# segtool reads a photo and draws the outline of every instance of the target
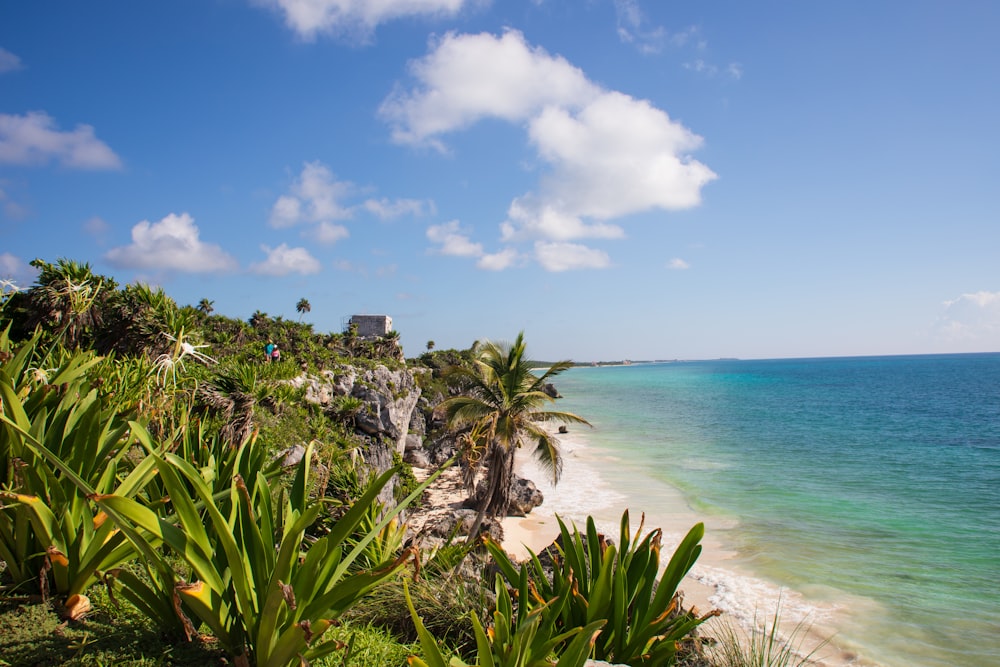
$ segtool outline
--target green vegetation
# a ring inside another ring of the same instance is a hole
[[[423,665],[580,666],[589,655],[644,664],[669,664],[679,643],[702,621],[678,610],[662,611],[700,550],[697,528],[671,561],[655,594],[659,532],[629,541],[626,516],[618,551],[602,542],[590,523],[586,540],[563,527],[564,560],[550,581],[531,565],[517,566],[494,544],[453,538],[430,552],[407,545],[401,515],[435,478],[419,483],[394,449],[361,427],[370,405],[354,394],[307,401],[308,382],[325,372],[358,375],[379,367],[407,369],[396,334],[362,341],[355,330],[329,334],[256,311],[247,323],[214,314],[211,300],[180,307],[162,291],[95,275],[88,265],[61,259],[54,264],[38,261],[39,282],[24,292],[3,292],[0,303],[0,613],[0,664],[342,666]],[[553,399],[541,387],[567,364],[532,374],[520,335],[512,346],[478,343],[469,351],[429,350],[411,363],[434,437],[448,429],[432,412],[441,403],[466,445],[464,456],[491,466],[481,510],[495,513],[506,507],[504,481],[516,445],[530,442],[558,476],[559,449],[538,423],[549,421],[587,422],[575,415],[540,409]],[[283,361],[266,362],[263,348],[268,341],[280,342]],[[389,401],[406,393],[406,387],[391,381],[380,389]],[[304,298],[297,306],[300,315],[311,310]]]
[[[471,474],[466,477],[470,488],[479,465],[486,465],[486,479],[478,495],[479,512],[470,531],[470,538],[475,536],[485,516],[505,516],[509,507],[514,465],[515,450],[523,444],[532,444],[536,458],[552,473],[554,482],[560,477],[562,461],[557,439],[541,425],[549,422],[590,424],[576,414],[542,409],[556,400],[543,389],[552,378],[570,367],[570,362],[557,362],[540,375],[532,373],[532,363],[525,356],[525,345],[522,331],[511,345],[487,341],[476,344],[473,365],[454,367],[450,374],[463,393],[443,401],[441,406],[451,427],[468,429],[465,435],[464,463]]]
[[[606,623],[611,632],[602,632],[595,640],[593,651],[596,658],[610,662],[659,667],[674,664],[680,643],[714,613],[699,618],[681,608],[677,588],[681,580],[694,564],[701,550],[700,541],[705,530],[702,524],[694,526],[679,546],[659,579],[660,530],[653,530],[640,541],[642,525],[632,537],[627,510],[623,515],[617,548],[598,533],[591,518],[584,535],[574,528],[571,532],[560,519],[559,557],[553,560],[550,576],[536,554],[519,566],[512,562],[500,546],[492,542],[486,543],[499,568],[510,584],[517,587],[519,600],[529,601],[524,610],[531,609],[557,630],[567,630],[597,622]]]

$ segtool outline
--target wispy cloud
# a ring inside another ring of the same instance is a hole
[[[672,258],[667,264],[667,268],[674,270],[686,270],[690,268],[690,264],[686,261],[680,258]]]
[[[27,207],[13,199],[7,191],[2,187],[0,187],[0,210],[2,210],[4,217],[12,219],[18,219],[26,217],[29,211]],[[0,186],[4,184],[1,180]]]
[[[558,272],[580,269],[602,269],[611,266],[610,256],[603,251],[591,248],[580,244],[538,241],[535,245],[535,258],[547,271]]]
[[[426,233],[428,239],[438,246],[431,251],[439,254],[449,256],[476,258],[476,264],[478,268],[490,271],[498,271],[506,269],[516,264],[522,257],[516,249],[508,246],[495,253],[487,253],[484,249],[482,244],[471,240],[470,231],[462,229],[459,221],[455,220],[450,222],[429,227]]]
[[[383,102],[380,112],[391,127],[395,142],[446,149],[443,137],[491,117],[527,128],[526,142],[535,149],[542,176],[534,189],[513,199],[501,228],[501,240],[510,243],[537,241],[560,243],[589,238],[614,239],[626,236],[623,227],[616,221],[635,213],[656,209],[675,210],[699,205],[702,187],[716,177],[710,169],[690,156],[702,144],[702,139],[649,102],[602,88],[563,58],[528,44],[521,33],[510,29],[499,36],[486,33],[471,35],[448,34],[434,44],[427,56],[411,64],[410,70],[417,82],[411,90],[397,89]],[[578,265],[598,268],[607,265],[605,252],[593,250]],[[536,250],[534,256],[546,268],[563,265],[559,261],[540,261],[551,256]],[[575,244],[571,250],[579,256],[582,245]]]
[[[271,248],[265,245],[260,246],[267,256],[263,261],[251,264],[249,270],[253,273],[272,276],[283,276],[294,273],[305,275],[319,273],[322,268],[320,262],[311,255],[306,248],[298,247],[291,248],[286,244],[282,244],[277,247]]]
[[[482,257],[484,253],[482,244],[472,242],[467,234],[462,231],[458,219],[450,222],[429,227],[426,233],[427,238],[432,242],[438,245],[437,252],[444,255],[464,257]]]
[[[319,35],[329,35],[361,42],[367,41],[378,25],[393,20],[412,16],[442,17],[455,15],[467,4],[466,0],[255,0],[256,3],[282,13],[287,26],[305,41],[312,41]]]
[[[84,232],[99,242],[103,242],[111,231],[112,229],[111,225],[99,216],[93,216],[82,223],[82,228]]]
[[[436,208],[433,202],[424,200],[406,199],[391,200],[384,198],[379,199],[368,199],[361,205],[364,209],[382,220],[390,220],[404,216],[418,217],[434,213]]]
[[[0,281],[6,281],[13,284],[17,289],[25,289],[31,286],[37,277],[39,270],[31,266],[28,262],[13,254],[8,252],[4,252],[0,254]],[[11,286],[8,285],[7,290],[11,290]]]
[[[22,69],[23,65],[20,58],[13,53],[1,47],[0,48],[0,74],[15,71]]]
[[[239,268],[236,260],[218,245],[204,242],[200,239],[200,232],[189,213],[175,214],[171,213],[157,222],[141,221],[133,227],[131,232],[132,244],[113,248],[103,256],[113,267],[154,271],[174,271],[186,273],[213,273],[233,271]]]
[[[944,311],[937,323],[937,332],[944,338],[950,342],[962,343],[969,347],[984,346],[994,351],[1000,344],[1000,292],[979,291],[963,294],[942,304]]]
[[[96,138],[93,126],[81,124],[71,131],[59,131],[54,119],[44,112],[36,111],[20,115],[0,114],[0,164],[31,165],[42,165],[54,160],[65,167],[90,170],[117,169],[122,166],[121,160],[108,145]]]
[[[688,70],[705,76],[712,77],[723,76],[735,80],[741,79],[743,75],[743,65],[737,62],[733,62],[721,68],[700,58],[684,63],[683,67]]]
[[[288,194],[282,195],[273,204],[269,218],[269,225],[275,228],[285,228],[301,225],[312,226],[303,234],[321,243],[331,244],[351,236],[348,227],[340,223],[353,219],[358,212],[363,212],[383,220],[390,220],[404,216],[421,216],[434,211],[434,202],[411,199],[367,199],[357,203],[349,201],[361,194],[361,189],[351,182],[338,179],[328,166],[319,161],[305,163],[300,173],[291,184]]]
[[[668,31],[662,26],[650,27],[647,19],[636,0],[615,0],[614,4],[616,12],[618,35],[622,42],[635,45],[640,52],[648,54],[659,53],[670,38]]]

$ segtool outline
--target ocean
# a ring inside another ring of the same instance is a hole
[[[623,508],[630,508],[635,526],[642,511],[652,520],[706,522],[706,549],[694,574],[717,591],[712,603],[738,618],[771,614],[780,601],[783,616],[835,633],[832,642],[862,663],[897,667],[944,667],[1000,665],[1000,353],[753,361],[726,360],[575,368],[557,377],[558,408],[586,417],[595,428],[572,427],[577,444],[565,453],[574,464],[576,493],[562,493],[564,505],[548,508],[574,519],[591,511],[609,525]]]

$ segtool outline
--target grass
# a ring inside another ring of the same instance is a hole
[[[226,664],[224,653],[208,643],[187,643],[168,640],[149,624],[139,617],[130,618],[104,606],[103,602],[95,601],[94,610],[84,621],[70,623],[62,621],[48,604],[20,604],[5,602],[0,609],[0,665],[42,667],[61,665],[97,667],[105,666],[144,667],[159,667],[163,666],[190,667]]]
[[[78,667],[202,667],[230,665],[224,652],[209,641],[188,642],[167,639],[125,603],[119,608],[111,606],[106,594],[95,588],[88,592],[93,596],[94,611],[82,621],[70,623],[63,621],[48,604],[20,604],[9,601],[0,604],[0,667],[45,667],[63,665]],[[367,624],[348,624],[330,629],[328,635],[352,647],[349,656],[345,649],[313,663],[315,667],[345,667],[366,667],[405,667],[408,656],[422,654],[419,645],[398,642],[389,631]]]
[[[812,659],[826,643],[825,641],[807,653],[802,646],[810,627],[804,620],[797,623],[786,638],[779,630],[780,622],[780,602],[769,625],[766,617],[760,622],[756,611],[752,620],[753,629],[748,631],[730,619],[714,624],[716,644],[710,651],[714,667],[805,667],[815,664]]]

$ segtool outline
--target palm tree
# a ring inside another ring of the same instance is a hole
[[[433,340],[428,340],[426,344],[426,348],[428,352],[433,350],[435,346],[435,341]]]
[[[259,328],[265,324],[269,320],[268,315],[264,312],[258,309],[252,315],[249,320],[250,326],[254,328]]]
[[[311,306],[308,300],[302,297],[296,304],[296,309],[300,316],[300,322],[304,314],[311,312]]]
[[[513,343],[479,342],[473,351],[475,358],[472,366],[455,367],[450,374],[460,380],[464,387],[462,394],[448,399],[442,403],[449,426],[456,429],[469,428],[467,458],[474,468],[481,462],[487,465],[486,476],[475,496],[479,503],[478,513],[469,534],[469,539],[474,538],[485,516],[505,516],[509,507],[513,476],[515,450],[523,445],[532,445],[536,459],[552,474],[553,483],[557,483],[561,473],[562,461],[558,440],[542,425],[547,422],[590,424],[585,419],[572,413],[546,410],[547,404],[556,400],[543,390],[552,377],[572,366],[570,361],[557,362],[540,375],[533,374],[531,362],[525,358],[525,344],[522,331]]]
[[[33,311],[29,325],[43,324],[53,328],[66,347],[71,349],[83,343],[85,336],[102,324],[103,306],[106,299],[118,286],[112,279],[94,274],[89,263],[80,263],[60,257],[55,264],[36,259],[29,263],[40,272],[35,284],[28,292]]]
[[[198,310],[205,315],[210,315],[214,310],[214,301],[210,300],[206,298],[202,298],[199,303],[197,307]]]

